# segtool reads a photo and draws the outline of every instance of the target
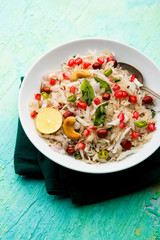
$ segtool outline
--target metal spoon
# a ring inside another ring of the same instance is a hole
[[[127,64],[128,63],[118,62],[118,65],[124,70],[126,70],[132,74],[135,74],[137,78],[138,81],[142,84],[144,83],[144,79],[142,73],[137,69],[131,65]],[[140,87],[141,89],[146,91],[147,92],[151,94],[157,98],[160,99],[160,95],[155,92],[145,85],[144,85]]]

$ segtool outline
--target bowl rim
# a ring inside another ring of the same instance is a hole
[[[158,149],[160,145],[157,145],[154,149],[154,150],[149,153],[148,156],[138,162],[134,163],[134,162],[129,165],[130,166],[119,167],[119,169],[117,169],[110,171],[101,171],[103,172],[98,171],[98,169],[97,167],[97,171],[89,171],[84,169],[80,169],[76,167],[68,166],[65,165],[65,163],[59,163],[59,162],[52,159],[45,153],[41,150],[36,145],[32,140],[30,140],[29,133],[25,127],[23,120],[22,122],[22,117],[20,107],[21,109],[20,101],[23,87],[25,80],[28,76],[32,70],[37,64],[39,62],[46,56],[53,51],[58,49],[59,48],[75,43],[81,42],[85,42],[86,40],[93,41],[97,40],[99,41],[103,41],[115,43],[125,47],[127,47],[132,49],[136,52],[140,54],[153,64],[156,69],[160,72],[160,68],[155,64],[153,60],[139,50],[132,46],[131,46],[128,44],[123,43],[116,40],[109,39],[103,38],[94,37],[90,38],[87,38],[77,39],[70,41],[64,43],[57,46],[56,47],[49,50],[39,57],[31,66],[27,72],[21,85],[18,98],[18,109],[19,117],[22,127],[24,131],[27,136],[31,142],[37,149],[39,151],[49,158],[52,161],[66,168],[80,172],[94,174],[101,174],[112,173],[122,171],[135,166],[139,164],[145,160],[149,157]]]

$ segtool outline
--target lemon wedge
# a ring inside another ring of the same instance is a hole
[[[35,121],[36,127],[38,131],[44,134],[50,134],[55,132],[61,127],[62,123],[62,117],[61,113],[57,110],[52,108],[53,107],[48,107],[43,109],[38,113]]]

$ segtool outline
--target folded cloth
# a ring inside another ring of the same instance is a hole
[[[26,135],[19,120],[18,125],[17,137],[14,156],[14,165],[16,174],[37,178],[44,178],[45,183],[47,192],[52,195],[60,195],[65,197],[69,197],[72,199],[72,203],[77,204],[88,204],[106,200],[111,198],[120,196],[140,189],[144,187],[148,186],[153,183],[156,178],[160,177],[160,148],[151,156],[147,159],[141,163],[131,168],[121,171],[113,173],[101,174],[91,174],[79,172],[65,168],[52,161],[45,156],[36,149],[32,144]]]

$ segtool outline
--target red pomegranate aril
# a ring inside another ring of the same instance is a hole
[[[101,65],[102,66],[99,62],[96,62],[92,65],[93,69],[101,69]]]
[[[55,78],[51,78],[50,81],[50,82],[51,85],[55,85],[56,83],[56,79]]]
[[[107,58],[107,62],[113,61],[113,66],[116,67],[117,65],[117,61],[113,58],[115,57],[111,56]]]
[[[123,96],[123,92],[122,91],[118,91],[114,93],[114,96],[117,98],[121,99]]]
[[[80,142],[77,144],[77,148],[80,149],[84,149],[86,145],[84,144],[86,143]]]
[[[111,56],[107,58],[107,62],[113,61],[114,57],[112,56]]]
[[[97,97],[94,101],[95,104],[98,105],[100,104],[100,99],[98,98]]]
[[[39,101],[41,100],[41,95],[39,94],[35,94],[35,99]]]
[[[100,57],[96,60],[101,64],[103,64],[105,61],[103,57]]]
[[[135,76],[137,75],[133,74],[132,73],[131,80],[129,81],[134,82],[134,79],[137,77]]]
[[[74,147],[68,147],[66,151],[67,151],[68,154],[72,155],[75,151]]]
[[[149,123],[147,127],[149,131],[153,131],[157,128],[155,128],[155,124],[154,123],[150,123],[150,125]]]
[[[117,118],[121,119],[120,120],[120,122],[124,121],[124,117],[125,118],[123,113],[120,113]]]
[[[138,119],[139,115],[139,113],[135,111],[133,114],[133,118]]]
[[[83,133],[83,135],[85,138],[89,136],[90,135],[90,131],[87,129],[85,129]]]
[[[75,93],[76,87],[72,86],[71,88],[70,86],[70,93],[71,91],[74,95]]]
[[[137,132],[132,132],[132,138],[136,139],[137,138],[141,135]]]
[[[93,126],[88,126],[88,129],[95,131],[97,131],[98,128]]]
[[[120,87],[119,85],[114,85],[113,90],[114,91],[116,92],[117,91],[121,88]]]
[[[30,118],[35,118],[36,116],[36,111],[34,111],[36,110],[32,111],[30,115],[32,117]]]
[[[63,116],[65,118],[72,116],[74,116],[74,113],[69,111],[68,111],[64,113]]]
[[[64,79],[69,79],[69,77],[67,73],[64,73],[62,74]]]
[[[122,91],[123,95],[124,98],[128,97],[128,93],[126,91]]]
[[[75,60],[75,64],[78,65],[82,64],[83,61],[82,58],[78,58]]]
[[[74,63],[75,65],[75,60],[74,59],[70,59],[68,62],[68,66],[71,67],[73,67]]]
[[[125,140],[126,141],[122,142],[121,146],[122,144],[122,146],[125,150],[129,150],[132,146],[132,145],[131,141]]]
[[[119,127],[123,129],[124,128],[127,126],[124,122],[121,122],[119,126]]]
[[[87,107],[87,103],[82,101],[81,101],[77,103],[77,107],[81,108],[82,109],[86,109]]]
[[[133,95],[129,95],[131,96],[129,98],[132,103],[137,103],[137,97]]]
[[[90,65],[91,67],[91,63],[89,62],[84,62],[83,66],[86,70]]]
[[[110,93],[104,93],[102,97],[103,100],[109,100],[110,98]]]
[[[116,67],[118,63],[117,62],[114,58],[112,61],[113,61],[113,66]]]
[[[143,103],[146,104],[151,104],[153,102],[153,98],[150,96],[145,96],[142,100]]]
[[[105,138],[106,137],[108,133],[107,129],[100,129],[97,133],[98,137],[101,138]]]

